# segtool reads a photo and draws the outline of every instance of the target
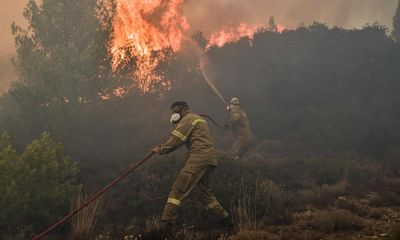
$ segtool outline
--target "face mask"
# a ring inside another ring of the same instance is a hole
[[[170,121],[172,124],[176,124],[181,119],[181,115],[178,113],[173,113],[171,116]]]

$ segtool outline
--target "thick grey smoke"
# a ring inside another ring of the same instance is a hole
[[[276,22],[290,28],[295,27],[302,23],[307,25],[315,21],[325,23],[331,26],[338,26],[348,28],[356,28],[361,27],[367,23],[371,23],[378,22],[391,28],[392,24],[392,18],[396,9],[397,0],[203,0],[199,1],[195,0],[188,0],[185,5],[185,14],[188,18],[192,26],[193,30],[200,30],[209,33],[219,30],[220,26],[232,26],[242,22],[250,24],[267,24],[270,17],[274,15]]]
[[[252,24],[267,24],[270,16],[274,16],[277,22],[288,27],[296,27],[301,23],[308,24],[316,21],[327,23],[330,27],[335,25],[348,28],[360,27],[367,23],[372,23],[376,21],[391,28],[391,19],[394,14],[397,0],[186,0],[184,8],[185,13],[194,31],[200,30],[209,33],[219,30],[222,25],[233,26],[241,22]],[[0,93],[4,92],[8,87],[10,82],[17,78],[13,71],[9,59],[15,52],[10,26],[12,22],[16,22],[21,25],[25,24],[22,15],[22,11],[28,0],[0,0]]]

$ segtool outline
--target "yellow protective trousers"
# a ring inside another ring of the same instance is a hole
[[[205,207],[210,210],[218,217],[222,219],[227,217],[229,215],[225,210],[219,203],[216,198],[211,192],[211,188],[215,167],[206,165],[206,166],[198,168],[195,172],[189,171],[182,169],[179,175],[173,184],[165,207],[162,216],[162,220],[170,222],[175,223],[177,217],[177,213],[179,208],[183,201],[191,192],[194,189],[198,190],[200,195],[199,200],[203,205]]]

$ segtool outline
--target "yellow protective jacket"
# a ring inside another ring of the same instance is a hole
[[[212,141],[207,122],[202,118],[196,114],[190,112],[181,118],[174,131],[172,131],[171,136],[164,143],[160,145],[160,154],[166,154],[175,150],[185,144],[188,149],[188,157],[186,161],[186,164],[183,170],[194,173],[198,169],[208,165],[217,166],[216,151]]]
[[[231,106],[229,118],[227,124],[232,130],[234,135],[236,139],[239,138],[250,142],[252,139],[252,134],[249,121],[246,112],[238,106],[232,105],[234,106]]]

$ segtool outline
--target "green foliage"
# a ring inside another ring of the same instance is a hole
[[[19,120],[19,128],[24,127],[25,143],[30,141],[44,131],[48,131],[58,136],[69,130],[68,124],[71,119],[78,119],[81,112],[80,105],[86,102],[94,102],[99,100],[101,96],[112,91],[114,82],[109,80],[111,69],[108,52],[108,41],[110,37],[111,19],[113,12],[111,1],[101,1],[91,0],[87,1],[75,0],[68,1],[54,0],[41,1],[40,6],[35,0],[30,0],[24,12],[24,16],[29,24],[25,29],[13,23],[12,29],[15,39],[17,55],[13,61],[19,77],[7,94],[3,103],[6,107],[4,111],[8,110],[7,104],[12,104],[14,110],[8,113]],[[12,123],[6,122],[6,128],[13,128]]]
[[[24,12],[24,16],[28,20],[29,26],[26,30],[13,24],[13,33],[15,37],[18,55],[14,62],[19,72],[20,79],[14,87],[14,93],[21,95],[21,99],[26,97],[38,103],[47,105],[54,102],[72,102],[87,101],[99,98],[99,94],[107,87],[108,82],[105,78],[110,68],[105,62],[108,58],[107,45],[110,32],[107,20],[99,21],[99,17],[97,10],[104,1],[86,1],[74,0],[70,1],[46,0],[39,6],[35,1],[30,0]]]
[[[64,155],[62,145],[52,140],[48,133],[43,133],[40,138],[36,139],[29,145],[28,145],[20,156],[11,144],[4,144],[9,138],[6,134],[1,137],[0,160],[0,177],[2,185],[0,197],[0,207],[2,210],[0,216],[0,225],[6,229],[11,230],[19,228],[27,230],[33,230],[37,231],[56,220],[68,212],[72,195],[75,194],[79,187],[76,183],[76,178],[78,170],[77,165],[70,160],[70,158]]]

